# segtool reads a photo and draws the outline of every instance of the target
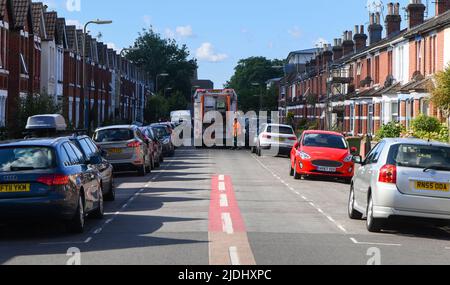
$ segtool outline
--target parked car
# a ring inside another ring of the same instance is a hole
[[[367,229],[371,232],[378,232],[385,228],[391,218],[398,217],[406,217],[434,219],[440,223],[446,224],[450,218],[450,146],[445,144],[413,139],[384,139],[368,154],[365,160],[357,155],[354,160],[360,166],[353,179],[350,192],[348,210],[351,219],[360,219],[367,216]]]
[[[85,227],[85,218],[88,214],[95,218],[103,218],[103,194],[100,174],[96,168],[86,164],[83,154],[68,138],[54,138],[50,139],[32,139],[0,143],[0,219],[7,222],[19,220],[32,220],[47,221],[51,219],[62,220],[68,225],[71,231],[81,233]]]
[[[161,142],[157,139],[152,128],[149,126],[145,127],[142,127],[141,130],[144,135],[150,140],[151,144],[152,154],[155,168],[156,167],[160,167],[161,162],[163,162],[162,146]]]
[[[153,159],[149,150],[150,141],[144,136],[137,126],[133,125],[123,125],[121,126],[113,126],[97,129],[94,134],[93,139],[97,146],[106,151],[106,159],[113,165],[114,171],[128,171],[132,169],[136,170],[140,176],[144,176],[151,171],[152,159]]]
[[[175,151],[174,144],[173,146],[172,140],[172,136],[169,127],[165,125],[157,124],[152,124],[151,126],[157,138],[161,143],[163,148],[163,156],[170,156],[174,155]]]
[[[341,134],[333,132],[321,131],[305,131],[298,142],[294,146],[291,151],[290,158],[290,175],[297,179],[307,176],[323,176],[344,179],[349,184],[354,174],[354,167],[353,156],[345,137]]]
[[[297,138],[293,129],[291,126],[278,124],[263,124],[260,129],[260,132],[257,137],[255,142],[256,148],[256,152],[258,156],[262,156],[263,150],[272,149],[278,149],[278,155],[284,154],[288,155],[297,140]]]
[[[101,176],[101,182],[103,193],[104,200],[109,201],[115,201],[115,194],[113,170],[113,166],[104,158],[107,154],[105,150],[100,150],[95,144],[89,136],[83,135],[79,135],[75,134],[69,138],[81,151],[86,162],[92,167],[97,169]]]

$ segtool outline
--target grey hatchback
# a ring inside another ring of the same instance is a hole
[[[130,169],[135,170],[142,176],[144,176],[151,171],[152,161],[152,156],[150,152],[150,141],[145,137],[137,126],[131,125],[119,125],[117,126],[111,126],[97,129],[94,134],[93,139],[97,146],[106,152],[105,158],[112,164],[115,171],[129,171]]]

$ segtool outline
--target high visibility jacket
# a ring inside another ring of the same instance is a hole
[[[241,126],[239,122],[235,123],[233,125],[233,136],[236,137],[241,135]]]

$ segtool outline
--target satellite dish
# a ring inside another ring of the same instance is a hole
[[[382,0],[368,0],[367,3],[366,7],[370,15],[372,13],[376,13],[378,12],[381,14],[383,11],[384,5]]]

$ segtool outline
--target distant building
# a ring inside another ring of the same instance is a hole
[[[214,83],[210,80],[201,80],[197,79],[192,81],[192,85],[193,87],[198,86],[197,90],[198,89],[214,89]]]

